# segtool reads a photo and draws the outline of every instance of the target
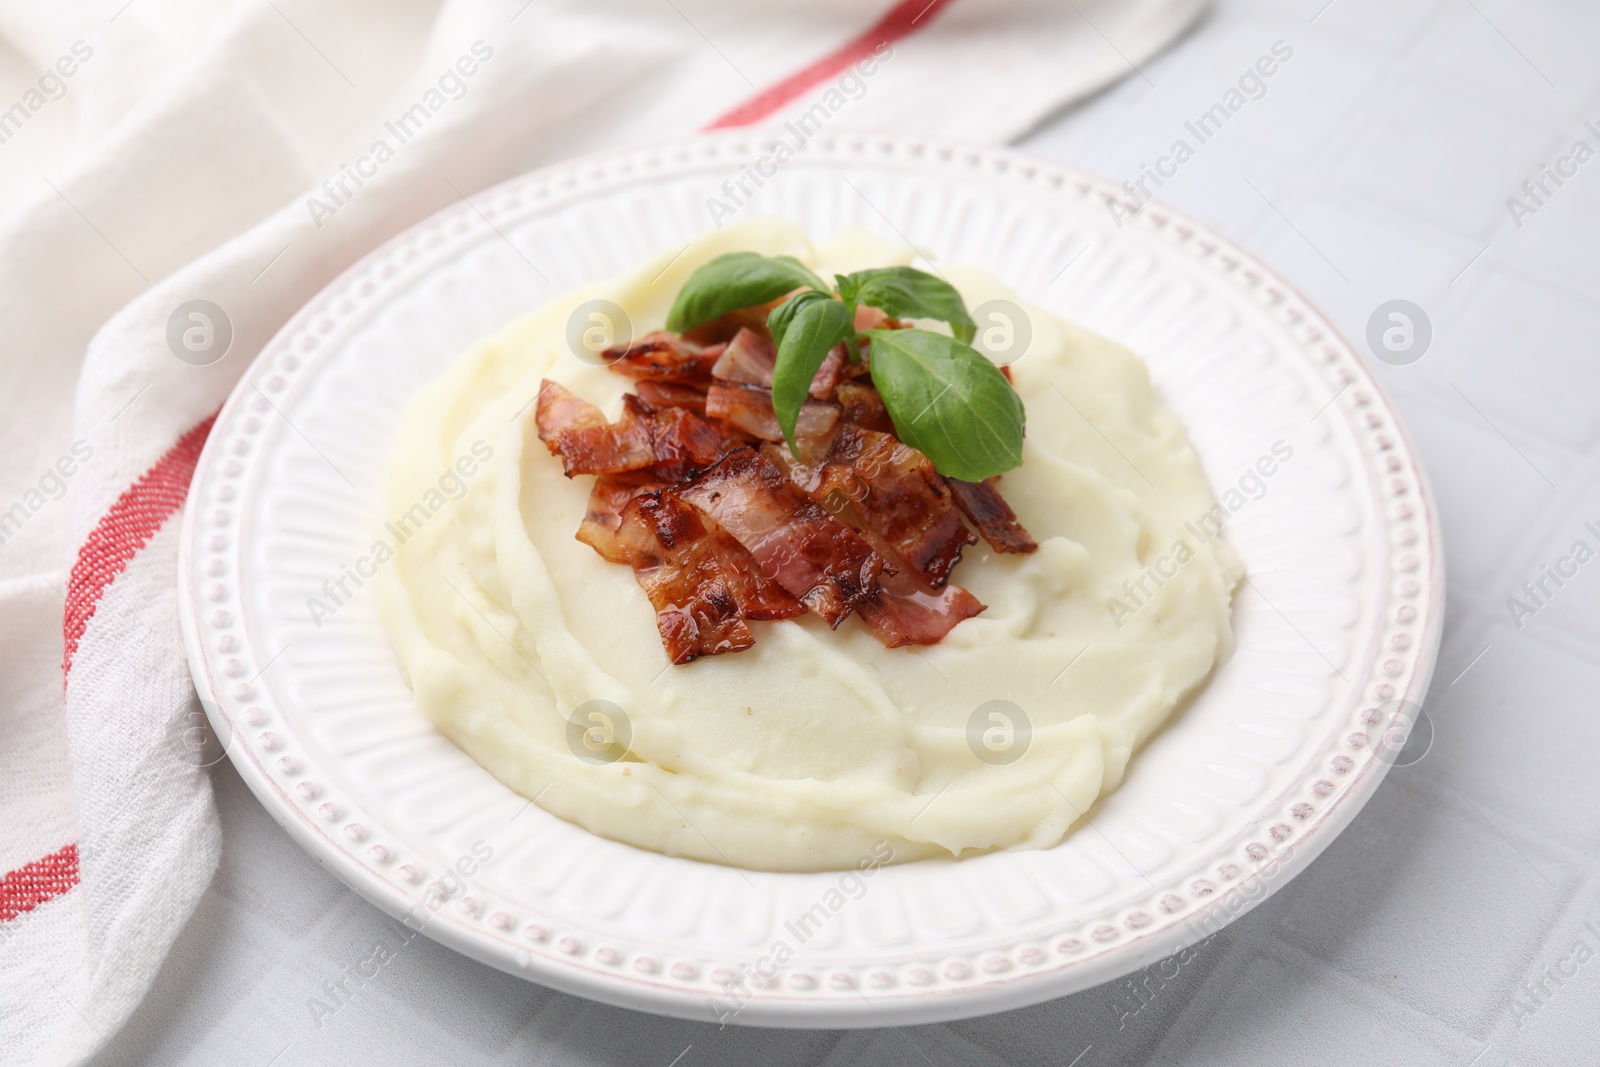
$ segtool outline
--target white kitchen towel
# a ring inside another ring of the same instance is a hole
[[[115,1033],[142,996],[213,872],[220,843],[175,609],[176,517],[211,417],[262,345],[303,302],[361,255],[422,217],[525,170],[592,150],[722,126],[781,121],[821,103],[835,125],[999,141],[1016,136],[1057,108],[1133,71],[1195,19],[1204,0],[176,0],[0,1],[0,398],[0,776],[0,945],[0,1063],[79,1063]],[[223,359],[179,358],[221,343],[232,332]],[[189,301],[223,309],[193,319]]]

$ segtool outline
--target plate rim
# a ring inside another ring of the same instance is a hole
[[[1110,981],[1202,941],[1198,922],[1230,900],[1236,904],[1216,930],[1240,918],[1305,870],[1370,801],[1391,764],[1363,752],[1354,732],[1348,737],[1353,765],[1338,792],[1294,829],[1290,854],[1267,858],[1280,867],[1260,894],[1239,901],[1234,887],[1185,908],[1182,920],[1113,932],[1118,948],[1038,971],[997,974],[952,988],[937,986],[870,1004],[851,986],[837,995],[755,995],[740,1008],[740,1025],[823,1028],[946,1021],[1031,1005]],[[239,705],[249,702],[219,677],[201,631],[202,594],[193,564],[205,506],[202,497],[227,435],[213,432],[206,440],[186,496],[178,553],[179,608],[187,659],[205,709],[240,775],[271,815],[318,863],[382,911],[402,921],[420,902],[356,857],[360,841],[339,842],[288,792],[287,777],[267,767],[275,747],[267,730],[245,745],[232,743],[261,727],[242,718]],[[1258,288],[1267,287],[1279,307],[1318,329],[1330,363],[1338,359],[1354,384],[1386,418],[1384,431],[1398,438],[1419,507],[1412,521],[1426,533],[1410,552],[1425,557],[1428,579],[1419,596],[1419,638],[1409,650],[1386,654],[1403,662],[1408,680],[1396,697],[1422,704],[1436,668],[1444,621],[1444,553],[1436,503],[1421,459],[1387,392],[1352,344],[1299,290],[1234,242],[1163,204],[1150,201],[1134,217],[1136,223],[1200,241]],[[441,906],[419,932],[483,963],[565,992],[628,1008],[705,1021],[718,988],[704,982],[671,982],[582,959],[519,948],[508,954],[503,938]],[[481,202],[543,185],[553,208],[605,190],[611,179],[642,183],[706,165],[753,161],[776,142],[777,131],[767,128],[706,134],[610,149],[529,171],[476,194]],[[820,164],[886,164],[902,153],[933,164],[937,173],[965,168],[1000,176],[1018,175],[1109,201],[1121,192],[1110,180],[1014,149],[937,138],[861,133],[821,134],[808,143]],[[471,202],[452,204],[407,227],[342,270],[292,315],[247,366],[216,417],[215,428],[232,425],[261,366],[279,356],[332,295],[430,230],[479,217]],[[1342,700],[1363,705],[1377,670],[1374,656]],[[1287,790],[1252,803],[1262,813],[1281,809]],[[1311,359],[1306,345],[1296,345],[1295,358]],[[1391,565],[1401,550],[1391,543],[1387,560]],[[1363,460],[1370,460],[1371,444],[1361,444]],[[1356,440],[1363,437],[1349,415]]]

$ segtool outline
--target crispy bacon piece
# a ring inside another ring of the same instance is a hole
[[[868,383],[847,380],[839,383],[835,390],[835,397],[842,407],[842,420],[865,429],[892,434],[894,429],[885,405],[875,387]]]
[[[652,412],[636,394],[631,392],[622,395],[623,419],[636,419],[641,418],[648,419]]]
[[[985,610],[985,605],[965,589],[951,583],[936,591],[932,590],[882,537],[869,529],[863,535],[877,552],[889,562],[881,580],[882,592],[857,608],[857,614],[864,624],[886,647],[895,648],[909,644],[922,645],[937,644],[959,623]]]
[[[646,381],[638,382],[636,388],[639,401],[649,412],[657,412],[670,408],[682,408],[700,415],[705,415],[706,395],[704,390],[691,385],[667,382]]]
[[[805,613],[804,605],[763,572],[749,552],[709,517],[696,513],[706,532],[706,546],[717,563],[724,583],[742,619],[766,621],[793,617]],[[586,515],[577,534],[577,540],[589,545],[610,563],[631,564],[639,557],[619,537],[625,510],[635,498],[667,488],[647,474],[599,475],[592,490]]]
[[[992,548],[998,552],[1026,554],[1036,551],[1037,545],[1000,494],[997,475],[977,484],[948,478],[947,483],[956,504],[979,531]]]
[[[923,645],[937,644],[959,623],[985,610],[985,606],[966,590],[954,584],[948,584],[936,594],[917,589],[902,593],[885,590],[857,608],[857,613],[869,630],[888,648],[897,648],[908,644]]]
[[[743,441],[690,411],[680,408],[668,408],[646,416],[655,459],[650,471],[664,483],[675,484],[693,471],[711,466],[729,451],[742,445]]]
[[[630,554],[636,577],[656,610],[658,630],[670,660],[681,665],[701,656],[749,648],[755,641],[723,576],[722,568],[708,530],[698,514],[667,489],[637,495],[624,509],[617,540]]]
[[[569,477],[580,474],[613,474],[643,469],[654,464],[655,457],[648,425],[637,418],[626,418],[617,422],[597,427],[576,428],[562,431],[551,442],[563,460],[565,472]]]
[[[827,507],[832,514],[839,515],[843,510],[844,498],[832,499],[823,491],[823,471],[831,444],[831,440],[818,447],[811,441],[802,442],[801,454],[797,457],[783,444],[765,442],[758,448],[762,455],[778,469],[806,496]]]
[[[786,590],[758,564],[751,553],[707,515],[701,518],[712,531],[712,546],[718,557],[724,579],[739,608],[740,615],[748,621],[768,621],[793,617],[806,613],[805,605]]]
[[[599,408],[574,394],[559,384],[548,379],[542,379],[536,402],[536,424],[538,435],[553,455],[560,454],[554,439],[559,433],[571,429],[590,428],[607,425],[607,420]]]
[[[655,331],[626,346],[607,349],[602,356],[612,371],[637,380],[680,382],[705,382],[710,380],[712,368],[722,354],[722,345],[702,346],[663,331]]]
[[[757,386],[719,383],[712,386],[707,395],[707,417],[721,420],[740,431],[765,441],[782,441],[784,437],[773,407],[770,390]],[[829,434],[838,423],[841,409],[837,404],[826,401],[807,400],[802,405],[796,424],[796,439],[821,438]]]
[[[820,366],[809,388],[809,395],[816,400],[826,400],[831,399],[836,387],[843,377],[847,360],[846,349],[846,341],[831,349]]]
[[[782,471],[751,448],[741,448],[727,454],[719,463],[682,484],[677,490],[680,497],[715,520],[754,557],[757,564],[783,588],[836,628],[854,608],[877,593],[885,562],[857,532],[799,493]]]
[[[729,343],[713,369],[713,376],[718,382],[757,386],[771,390],[778,349],[768,335],[747,328],[741,330]],[[843,373],[846,360],[845,346],[841,343],[830,350],[817,372],[809,388],[810,397],[817,400],[828,400]]]
[[[882,592],[857,608],[857,615],[867,627],[886,647],[895,648],[909,644],[922,645],[937,644],[959,623],[985,610],[985,605],[965,589],[951,583],[936,591],[931,590],[880,535],[868,529],[863,535],[889,565],[881,578]]]
[[[569,477],[578,474],[613,474],[642,469],[655,463],[649,425],[637,418],[627,416],[615,423],[607,423],[599,409],[572,394],[559,384],[544,379],[537,402],[535,419],[538,435],[552,453],[562,458],[565,472]]]
[[[775,344],[768,335],[744,327],[729,341],[712,369],[712,377],[719,381],[761,386],[771,389],[777,352]]]
[[[744,441],[686,409],[673,406],[654,411],[635,394],[624,395],[624,416],[615,423],[606,423],[600,411],[548,380],[542,385],[537,418],[540,436],[552,453],[562,457],[567,475],[584,474],[612,475],[647,470],[658,484],[672,484],[694,470],[709,466]]]
[[[842,509],[835,496],[850,500],[862,524],[881,537],[916,575],[935,591],[943,587],[966,546],[978,542],[954,508],[950,493],[926,456],[889,435],[846,424],[840,427],[821,465],[792,460],[777,463],[803,491],[836,514]]]
[[[598,476],[591,491],[585,517],[576,535],[577,540],[587,544],[606,560],[615,563],[628,563],[632,557],[617,537],[624,510],[633,499],[643,493],[662,488],[662,484],[646,473]]]

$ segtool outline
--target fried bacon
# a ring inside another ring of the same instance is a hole
[[[744,327],[728,344],[713,368],[713,378],[719,382],[763,387],[770,390],[773,384],[777,352],[775,344],[765,332]],[[813,400],[829,400],[844,373],[847,356],[845,346],[842,342],[830,350],[815,375],[808,391]]]
[[[759,386],[771,389],[776,359],[776,347],[769,335],[744,327],[729,341],[712,369],[712,377],[720,381]]]
[[[753,556],[758,565],[782,587],[835,628],[862,602],[876,594],[885,562],[858,533],[799,492],[782,472],[752,448],[732,450],[718,464],[677,487],[682,499],[712,517]]]
[[[856,381],[842,381],[836,386],[835,396],[842,409],[841,418],[846,422],[881,433],[894,433],[894,428],[881,397],[872,385]]]
[[[785,440],[773,406],[770,390],[755,385],[720,384],[712,385],[707,395],[707,416],[724,422],[743,433],[762,440],[776,442]],[[841,407],[832,401],[807,400],[803,403],[796,422],[797,439],[821,438],[830,433],[839,420]]]
[[[626,417],[616,423],[608,423],[599,409],[575,396],[558,384],[547,379],[542,382],[536,405],[536,426],[540,437],[552,454],[561,456],[567,477],[579,474],[613,474],[642,469],[655,463],[655,456],[648,425],[637,418]]]
[[[704,531],[705,547],[715,560],[728,593],[732,596],[741,619],[765,621],[792,617],[805,613],[805,606],[762,571],[748,551],[708,517],[696,513]],[[576,537],[610,562],[631,564],[640,558],[637,548],[638,530],[629,528],[635,545],[631,548],[620,533],[629,504],[637,498],[661,491],[667,487],[642,474],[598,476],[592,491],[585,518]],[[671,504],[641,503],[642,518],[671,515]],[[686,536],[689,530],[683,529],[678,536]],[[674,624],[666,629],[682,630]]]
[[[669,408],[681,408],[704,416],[706,404],[706,394],[704,390],[691,385],[667,382],[646,381],[639,382],[636,388],[639,401],[648,411],[657,412]]]
[[[633,499],[643,493],[662,488],[663,484],[646,474],[602,475],[596,478],[583,520],[576,535],[577,540],[587,544],[606,560],[615,563],[628,563],[631,557],[617,537],[624,510]]]
[[[659,484],[673,484],[695,470],[710,466],[728,451],[744,441],[686,409],[673,406],[654,411],[635,394],[624,395],[624,416],[616,422],[606,422],[599,409],[576,397],[555,382],[543,381],[535,415],[539,435],[553,454],[561,456],[567,476],[579,474],[615,475],[631,472],[649,472]]]
[[[933,591],[943,587],[965,547],[978,542],[957,513],[944,480],[924,455],[890,436],[847,424],[840,427],[826,453],[793,455],[780,445],[763,445],[762,453],[791,479],[798,489],[836,515],[848,508],[858,525],[877,535],[895,552],[890,565],[911,570]]]
[[[768,574],[743,546],[709,517],[702,515],[702,519],[712,531],[712,547],[716,551],[725,581],[737,604],[743,618],[754,621],[768,621],[793,617],[806,613],[805,605],[781,586],[773,576]]]
[[[857,609],[857,613],[869,630],[888,648],[897,648],[908,644],[923,645],[937,644],[959,623],[982,612],[986,607],[969,592],[954,584],[948,584],[936,593],[916,588],[896,592],[888,587]]]
[[[655,608],[658,630],[671,662],[681,665],[701,656],[746,649],[755,642],[723,575],[722,567],[708,530],[697,513],[666,489],[637,495],[624,509],[616,538],[629,554],[637,579]]]
[[[606,425],[607,420],[599,408],[574,394],[558,383],[545,379],[541,383],[536,402],[536,423],[540,439],[545,442],[552,454],[559,454],[554,437],[565,430],[589,428]]]
[[[567,430],[558,435],[557,442],[568,476],[579,474],[610,474],[637,470],[651,466],[656,461],[648,425],[638,419],[627,418],[604,426]]]
[[[843,377],[847,360],[845,342],[831,348],[820,366],[809,388],[809,396],[815,400],[826,400],[830,398]]]
[[[863,536],[889,564],[880,579],[881,592],[857,608],[857,613],[870,632],[889,649],[911,644],[920,645],[937,644],[959,623],[982,612],[986,607],[966,590],[950,582],[934,591],[881,535],[868,528]]]
[[[597,475],[577,537],[610,562],[629,564],[655,609],[662,642],[674,665],[754,644],[750,622],[791,618],[813,611],[835,629],[853,612],[886,647],[938,644],[956,625],[986,609],[972,594],[949,580],[966,546],[978,543],[963,515],[997,552],[1028,553],[1038,548],[999,493],[996,478],[972,484],[942,477],[925,455],[900,441],[865,358],[844,342],[827,353],[799,413],[792,452],[778,424],[771,397],[776,352],[766,321],[772,305],[737,311],[680,336],[659,331],[606,353],[611,369],[635,381],[616,422],[554,381],[542,381],[535,412],[538,435],[570,475]],[[904,326],[874,308],[857,311],[857,330]]]
[[[612,371],[637,380],[676,382],[705,382],[710,380],[712,369],[722,354],[722,345],[701,346],[662,330],[647,335],[627,346],[607,349],[602,357]]]
[[[926,456],[889,435],[846,425],[837,433],[821,472],[820,494],[841,493],[851,501],[866,526],[883,538],[916,574],[935,590],[943,587],[966,546],[977,542],[954,508],[949,490]]]
[[[688,410],[680,408],[669,408],[649,415],[648,422],[655,460],[651,467],[652,473],[663,482],[675,484],[693,472],[711,466],[730,450],[744,444],[741,439]]]
[[[947,483],[956,504],[977,529],[996,552],[1026,554],[1034,552],[1038,546],[998,491],[998,475],[978,484],[948,478]]]

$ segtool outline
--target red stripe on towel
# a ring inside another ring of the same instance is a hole
[[[708,125],[705,129],[718,129],[749,125],[760,121],[828,79],[866,58],[884,45],[908,36],[932,21],[953,0],[901,0],[873,25],[837,49],[743,102]]]
[[[74,842],[48,855],[5,874],[0,880],[0,922],[9,921],[68,891],[79,883],[78,850]]]
[[[183,505],[203,444],[215,419],[214,414],[186,432],[177,443],[124,492],[100,520],[80,548],[69,579],[63,618],[64,654],[62,670],[69,674],[77,646],[104,592],[161,527]]]

